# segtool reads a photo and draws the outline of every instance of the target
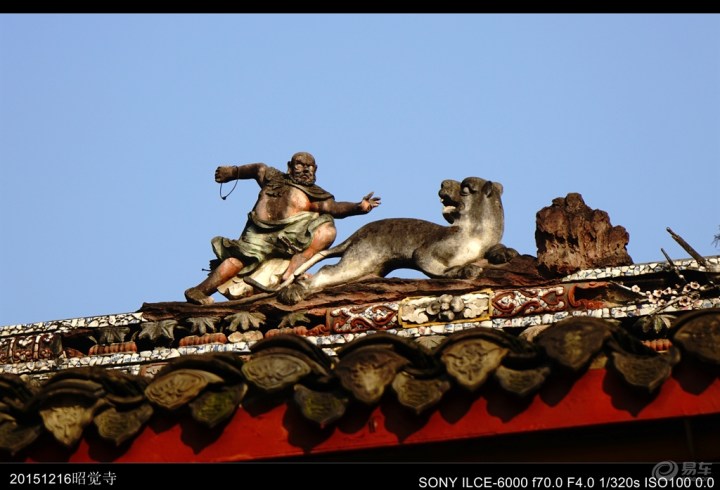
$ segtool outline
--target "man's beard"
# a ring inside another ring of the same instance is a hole
[[[315,183],[316,179],[314,175],[310,176],[300,175],[295,175],[291,172],[290,178],[293,182],[300,185],[309,186],[313,185]]]

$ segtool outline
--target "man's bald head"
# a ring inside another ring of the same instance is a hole
[[[296,152],[291,158],[289,164],[294,164],[292,163],[298,162],[307,165],[311,165],[316,166],[315,157],[314,159],[313,155],[307,152]]]
[[[314,158],[310,153],[304,152],[298,152],[293,155],[288,163],[288,172],[292,180],[300,184],[307,185],[311,185],[315,183],[315,173],[317,166]]]

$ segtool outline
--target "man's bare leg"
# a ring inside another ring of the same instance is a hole
[[[209,296],[217,291],[218,287],[233,277],[245,267],[237,258],[227,258],[217,268],[213,270],[205,280],[198,285],[185,291],[185,297],[188,302],[203,305],[213,304],[214,300]]]
[[[313,234],[313,238],[308,248],[304,251],[293,256],[287,268],[282,277],[282,281],[286,280],[294,274],[295,270],[317,253],[321,251],[325,250],[331,246],[336,237],[336,229],[333,223],[328,222],[323,224],[316,229]]]

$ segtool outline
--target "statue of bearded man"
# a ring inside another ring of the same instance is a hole
[[[294,153],[288,164],[287,173],[261,163],[255,163],[238,166],[219,166],[215,172],[215,181],[221,183],[242,179],[254,179],[261,188],[254,209],[248,215],[248,221],[239,239],[215,237],[211,242],[217,260],[211,261],[211,272],[205,280],[185,292],[186,301],[198,304],[213,304],[211,295],[216,292],[218,287],[235,276],[245,276],[253,272],[265,261],[275,258],[289,259],[289,264],[281,278],[282,282],[291,277],[297,268],[317,253],[330,247],[337,235],[333,219],[368,213],[382,202],[379,197],[373,198],[371,193],[356,203],[335,201],[334,196],[315,184],[317,166],[313,156],[305,152]]]

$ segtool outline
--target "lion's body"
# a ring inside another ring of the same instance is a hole
[[[432,277],[471,277],[482,270],[471,264],[483,258],[487,252],[499,245],[504,229],[504,213],[501,200],[502,186],[476,177],[470,177],[459,183],[455,181],[444,181],[440,193],[445,202],[450,202],[452,211],[445,214],[452,226],[444,226],[419,219],[403,218],[388,219],[372,222],[362,227],[341,244],[322,253],[323,257],[343,257],[337,264],[325,266],[309,279],[301,281],[286,290],[282,296],[290,302],[295,302],[308,293],[322,288],[354,281],[367,276],[384,276],[396,269],[405,268],[418,270]]]

